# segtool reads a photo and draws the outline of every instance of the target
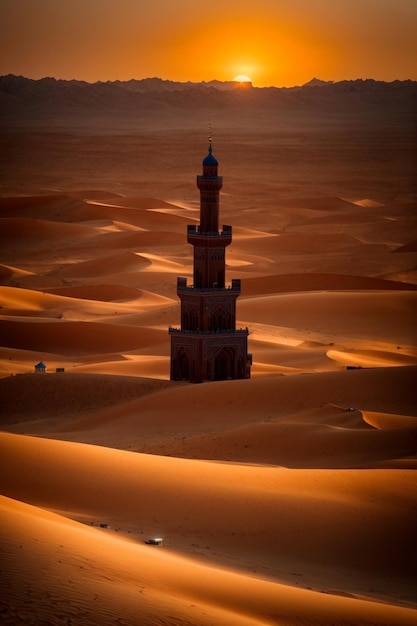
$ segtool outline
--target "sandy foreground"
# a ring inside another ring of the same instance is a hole
[[[194,384],[169,382],[169,327],[180,324],[175,277],[192,275],[192,251],[186,243],[186,225],[198,221],[198,203],[98,191],[60,192],[0,199],[0,258],[1,538],[1,589],[0,620],[2,624],[159,625],[409,625],[417,623],[417,556],[415,533],[417,518],[417,334],[416,211],[410,195],[396,200],[350,194],[300,198],[281,194],[274,202],[261,200],[254,184],[243,211],[239,202],[240,182],[231,176],[222,198],[221,219],[233,225],[234,238],[227,257],[228,280],[242,278],[242,294],[237,304],[238,326],[250,328],[249,348],[254,360],[251,380]],[[163,546],[147,546],[145,539],[163,536]],[[48,365],[45,375],[33,372],[39,360]]]

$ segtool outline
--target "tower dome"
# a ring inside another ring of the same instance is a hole
[[[218,166],[218,162],[216,158],[212,155],[212,145],[210,142],[209,146],[209,150],[208,155],[204,158],[203,162],[203,166]]]

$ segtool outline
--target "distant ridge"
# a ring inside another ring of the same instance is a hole
[[[138,93],[183,91],[191,89],[212,88],[221,91],[237,90],[240,83],[233,81],[224,81],[216,80],[195,82],[191,81],[182,82],[152,77],[141,79],[130,79],[125,81],[115,80],[90,82],[74,79],[69,80],[50,77],[44,77],[40,79],[32,79],[19,75],[9,74],[0,76],[0,91],[18,92],[24,89],[48,89],[54,89],[72,86],[78,86],[86,88],[96,88],[101,86],[112,87],[118,87]],[[410,80],[396,80],[391,82],[379,81],[372,79],[360,79],[337,81],[327,81],[314,77],[311,80],[301,85],[289,87],[257,87],[251,86],[257,91],[274,90],[278,92],[283,91],[296,91],[309,87],[335,87],[339,89],[352,89],[364,91],[368,89],[397,89],[403,87],[417,86],[417,82]]]
[[[0,87],[1,91],[20,92],[24,89],[60,89],[71,86],[76,86],[86,88],[97,88],[101,86],[121,88],[138,93],[183,91],[192,88],[213,88],[223,91],[237,89],[239,83],[232,81],[222,81],[216,80],[197,82],[178,82],[154,77],[142,79],[132,79],[125,81],[99,81],[91,83],[86,81],[74,79],[68,80],[51,77],[46,77],[39,79],[32,79],[19,75],[8,74],[0,77]]]
[[[257,124],[268,124],[294,120],[307,115],[315,118],[347,120],[356,117],[375,123],[382,116],[396,122],[416,117],[417,82],[411,80],[384,82],[371,79],[334,82],[314,78],[302,86],[277,88],[273,87],[239,89],[239,84],[233,81],[175,82],[156,77],[139,80],[97,82],[93,83],[76,80],[65,80],[48,77],[36,80],[10,74],[0,77],[0,124],[4,127],[45,127],[67,126],[72,128],[106,126],[131,129],[132,125],[175,124],[182,126],[215,118],[225,124],[248,124],[256,120]]]
[[[332,84],[334,84],[334,81],[324,81],[320,79],[314,78],[307,82],[308,83],[303,84],[303,87],[309,87],[307,86],[313,87],[322,86],[326,86]]]

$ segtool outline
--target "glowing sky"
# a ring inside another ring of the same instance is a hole
[[[329,80],[368,78],[390,81],[396,79],[417,79],[417,0],[224,0],[216,3],[199,0],[0,0],[0,74],[14,73],[33,78],[48,76],[68,79],[75,78],[89,81],[157,77],[178,81],[231,80],[240,73],[249,76],[255,86],[290,86],[304,83],[314,77]]]

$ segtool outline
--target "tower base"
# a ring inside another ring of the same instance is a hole
[[[211,380],[213,381],[250,378],[250,368],[252,361],[251,355],[247,353],[247,339],[249,333],[247,329],[216,332],[211,333],[183,331],[178,329],[170,328],[169,332],[171,337],[171,380],[185,380],[197,383]]]

